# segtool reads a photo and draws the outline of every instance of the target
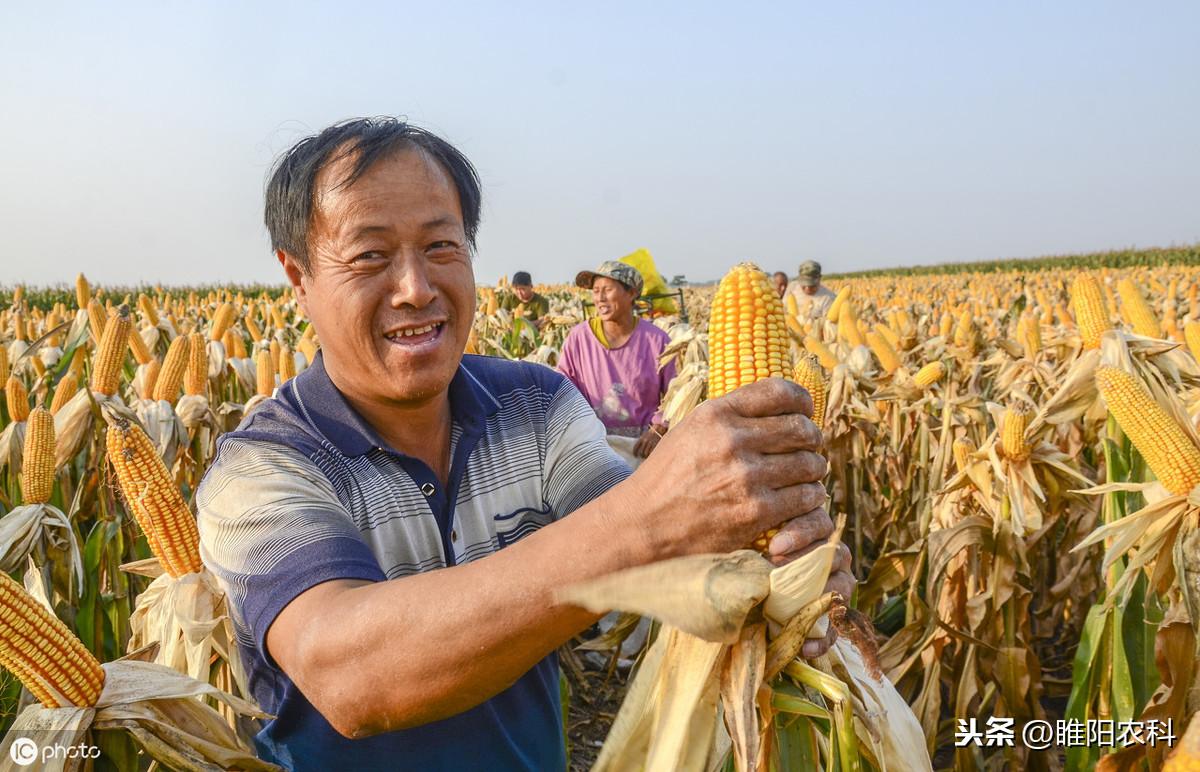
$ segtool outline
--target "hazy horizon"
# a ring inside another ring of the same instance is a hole
[[[465,3],[402,10],[383,3],[243,5],[217,2],[193,8],[133,5],[0,8],[0,97],[9,118],[0,128],[0,285],[70,283],[78,271],[108,285],[282,282],[262,225],[262,189],[273,159],[297,139],[341,119],[363,115],[400,114],[454,142],[479,168],[485,192],[475,276],[481,284],[523,268],[543,282],[565,281],[580,269],[646,246],[664,274],[712,280],[743,258],[792,274],[803,259],[820,260],[828,272],[1200,243],[1200,77],[1200,51],[1191,38],[1200,23],[1200,5],[1180,2],[1138,7],[1115,3],[899,6],[886,3],[810,7],[610,4],[603,9],[536,4],[501,9]]]

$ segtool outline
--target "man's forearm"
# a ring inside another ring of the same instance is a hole
[[[298,667],[281,664],[313,704],[342,733],[359,736],[423,724],[454,715],[483,702],[511,685],[545,656],[595,620],[595,614],[555,603],[554,592],[565,585],[653,560],[636,532],[622,531],[612,513],[628,505],[620,485],[561,521],[531,534],[515,544],[488,557],[466,564],[385,582],[313,588],[324,616],[298,635]]]

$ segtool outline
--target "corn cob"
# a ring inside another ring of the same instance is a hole
[[[291,348],[285,345],[280,348],[279,367],[278,372],[280,385],[281,385],[296,375],[295,361]]]
[[[208,375],[208,361],[205,337],[196,331],[188,335],[188,344],[189,354],[186,366],[184,392],[190,396],[197,396],[206,394]]]
[[[174,405],[178,397],[185,375],[189,359],[190,351],[188,336],[180,334],[171,343],[154,385],[153,396],[154,400],[164,400]]]
[[[267,398],[273,393],[275,386],[275,377],[277,370],[273,365],[269,350],[263,349],[256,354],[256,393]]]
[[[1173,494],[1186,496],[1200,481],[1200,451],[1185,432],[1162,406],[1158,404],[1136,377],[1120,369],[1104,366],[1095,371],[1097,386],[1107,405],[1108,409],[1164,487]]]
[[[896,353],[886,338],[876,330],[866,333],[866,341],[887,374],[891,375],[899,368],[900,362]]]
[[[28,392],[23,382],[14,375],[10,375],[6,383],[6,401],[10,422],[19,422],[27,420],[30,410]]]
[[[1007,458],[1016,461],[1028,459],[1033,447],[1026,441],[1025,432],[1031,413],[1024,406],[1014,406],[1009,408],[1004,412],[1001,429],[1001,441],[1003,453]]]
[[[7,381],[11,371],[10,369],[8,353],[7,347],[0,343],[0,380]]]
[[[952,453],[957,470],[961,472],[967,468],[970,464],[970,456],[975,450],[970,443],[962,439],[956,439],[952,445]]]
[[[140,365],[146,364],[154,358],[146,344],[144,339],[139,331],[136,327],[131,325],[129,339],[130,349],[136,362]]]
[[[70,706],[89,707],[97,703],[104,681],[104,673],[98,661],[62,622],[5,573],[0,572],[0,663],[13,672],[44,706],[49,708]]]
[[[298,345],[299,350],[303,353],[309,365],[311,365],[317,353],[318,347],[314,341],[310,338],[306,338],[302,337]],[[474,328],[471,332],[474,333]]]
[[[889,324],[880,324],[875,326],[874,330],[884,338],[894,351],[898,352],[901,348],[901,338],[900,333]],[[894,311],[891,315],[894,320],[895,316]]]
[[[1147,337],[1162,338],[1162,330],[1160,324],[1153,311],[1137,286],[1130,278],[1124,278],[1118,284],[1117,291],[1120,297],[1122,316],[1126,322],[1132,326],[1135,333]]]
[[[29,416],[23,447],[22,480],[22,498],[25,504],[45,503],[49,501],[53,488],[55,465],[55,442],[54,425],[52,413],[39,405],[32,410]]]
[[[275,328],[282,330],[286,329],[288,326],[284,317],[280,310],[273,304],[269,307]]]
[[[940,361],[935,361],[927,364],[918,370],[913,379],[915,384],[922,389],[926,389],[939,381],[944,377],[946,370],[945,365]]]
[[[838,364],[838,360],[835,354],[820,340],[811,335],[804,338],[804,347],[806,351],[817,357],[822,367],[828,370],[833,370]]]
[[[966,350],[970,353],[974,353],[977,343],[977,330],[971,308],[963,308],[954,330],[954,344],[958,347]]]
[[[167,572],[174,577],[200,571],[199,538],[195,520],[157,450],[140,427],[129,421],[118,419],[109,424],[106,441],[108,457],[114,468],[124,497],[147,538],[149,545]]]
[[[101,340],[105,326],[107,323],[107,314],[103,306],[94,298],[88,302],[87,308],[90,330],[94,344],[98,346]]]
[[[15,339],[19,341],[28,341],[28,327],[23,313],[19,310],[15,313],[14,324],[14,329]]]
[[[827,397],[827,387],[824,373],[816,357],[811,354],[803,354],[798,357],[793,374],[793,379],[808,391],[813,401],[813,414],[812,419],[818,428],[824,428]]]
[[[61,408],[66,405],[77,392],[79,385],[79,378],[70,368],[63,375],[59,381],[55,389],[50,408],[51,415],[56,415]]]
[[[708,398],[719,398],[740,386],[771,377],[785,377],[793,372],[782,304],[768,276],[752,263],[742,263],[732,268],[720,282],[712,304],[709,326],[709,362]],[[770,529],[757,537],[752,544],[754,548],[765,552],[777,529]]]
[[[313,340],[315,337],[315,328],[310,322],[306,327],[302,335],[302,340]]]
[[[114,316],[107,321],[93,360],[91,388],[93,392],[109,396],[115,395],[119,385],[123,361],[129,345],[129,339],[132,327],[132,323],[127,305],[122,305]]]
[[[948,312],[944,312],[940,319],[937,334],[937,335],[944,338],[948,337],[952,334],[954,327],[954,316]]]
[[[848,301],[843,303],[840,309],[837,324],[837,332],[851,348],[856,348],[867,344],[858,326],[858,320],[852,304]]]
[[[252,342],[257,343],[262,340],[263,335],[259,327],[248,314],[244,320],[247,330]]]
[[[272,338],[269,343],[269,350],[271,358],[272,367],[276,372],[279,370],[280,350],[280,344],[278,340],[274,338]]]
[[[1200,321],[1190,321],[1185,325],[1184,332],[1185,340],[1190,351],[1195,359],[1200,363]]]
[[[153,302],[145,293],[140,293],[137,302],[137,306],[150,326],[158,326],[159,320],[158,314]]]
[[[82,310],[88,308],[89,301],[91,300],[91,293],[89,284],[83,273],[79,273],[76,278],[75,289],[76,294],[77,308]]]
[[[221,340],[225,332],[229,328],[233,321],[235,309],[231,302],[225,302],[215,311],[212,319],[209,340]]]
[[[1082,272],[1076,278],[1071,287],[1071,297],[1077,321],[1077,326],[1086,349],[1095,349],[1099,347],[1102,334],[1112,328],[1110,315],[1100,283],[1092,273]]]
[[[849,285],[839,290],[827,313],[827,320],[836,323],[840,318],[841,309],[848,299],[851,291]]]

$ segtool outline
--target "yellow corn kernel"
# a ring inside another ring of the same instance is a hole
[[[106,433],[107,455],[116,473],[123,496],[147,538],[149,545],[167,573],[174,577],[200,571],[199,538],[195,519],[188,508],[156,448],[139,426],[122,418],[111,422]]]
[[[808,391],[813,401],[813,412],[812,419],[818,428],[824,428],[827,399],[827,386],[824,372],[815,356],[811,354],[802,354],[797,359],[793,374],[793,379]]]
[[[90,707],[96,704],[103,686],[105,676],[99,662],[60,620],[5,573],[0,572],[0,664],[11,670],[45,707]]]
[[[1136,334],[1147,337],[1162,338],[1162,331],[1160,323],[1138,287],[1128,276],[1118,282],[1117,291],[1121,301],[1122,318],[1131,326]]]
[[[206,341],[203,335],[197,332],[188,334],[188,344],[189,354],[185,374],[184,393],[190,396],[198,396],[205,395],[207,390],[208,370],[208,362]]]
[[[900,366],[900,361],[895,351],[884,336],[876,330],[866,333],[866,341],[885,372],[891,376]]]
[[[927,364],[920,368],[914,376],[914,382],[919,388],[926,389],[939,381],[944,377],[946,370],[944,363],[940,361],[935,361]]]
[[[1002,419],[1001,434],[1001,444],[1004,456],[1015,461],[1022,461],[1028,458],[1032,450],[1032,446],[1026,441],[1025,431],[1032,413],[1023,406],[1012,406],[1005,411]]]
[[[88,308],[91,297],[90,287],[86,278],[83,273],[78,273],[76,280],[76,292],[77,308],[81,310]]]
[[[851,290],[848,285],[839,290],[827,313],[827,320],[836,323],[840,318],[842,305],[848,300]]]
[[[295,361],[291,348],[285,345],[280,347],[278,375],[279,373],[279,384],[281,385],[296,375]]]
[[[93,392],[109,396],[114,395],[118,389],[125,353],[129,347],[129,340],[132,327],[128,306],[122,305],[114,315],[107,321],[93,360],[91,387]]]
[[[131,326],[129,338],[130,349],[136,362],[140,365],[146,364],[154,358],[140,332],[136,327]]]
[[[177,400],[186,372],[190,355],[190,344],[187,336],[180,334],[171,343],[155,383],[152,396],[156,400],[164,400],[174,405]]]
[[[1071,297],[1076,317],[1077,326],[1086,349],[1094,349],[1099,347],[1102,334],[1112,328],[1111,318],[1099,280],[1090,272],[1081,272],[1076,278],[1071,287]]]
[[[28,392],[23,382],[14,375],[10,375],[6,383],[5,391],[8,414],[11,422],[19,422],[27,420],[30,410]]]
[[[1142,383],[1134,376],[1117,368],[1102,366],[1096,370],[1096,384],[1110,412],[1164,487],[1173,494],[1186,496],[1200,481],[1200,451],[1185,432],[1162,406],[1157,403]]]
[[[93,298],[88,304],[87,308],[90,330],[94,346],[98,346],[101,340],[105,326],[107,323],[107,313],[104,308],[97,299]]]
[[[221,340],[225,332],[233,322],[235,309],[231,302],[225,302],[214,312],[209,336],[209,340]]]
[[[267,398],[273,393],[275,386],[275,376],[277,369],[273,364],[270,352],[265,349],[258,351],[256,357],[256,393]]]
[[[49,501],[53,488],[55,465],[55,438],[53,417],[50,411],[38,406],[32,410],[29,416],[24,442],[21,476],[22,483],[22,498],[25,504],[45,503]]]
[[[142,313],[147,323],[151,326],[158,326],[159,322],[158,314],[153,302],[146,294],[140,293],[137,300],[137,307]]]

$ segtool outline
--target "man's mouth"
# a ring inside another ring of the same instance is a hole
[[[439,321],[417,326],[402,327],[391,330],[384,335],[391,344],[411,349],[419,348],[430,345],[437,341],[445,325],[445,321]]]

